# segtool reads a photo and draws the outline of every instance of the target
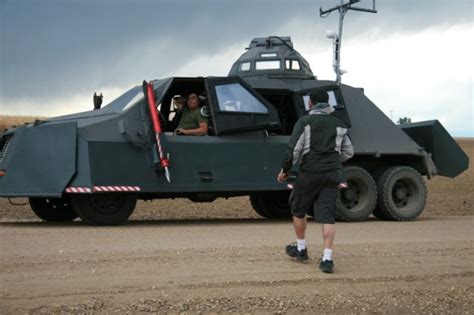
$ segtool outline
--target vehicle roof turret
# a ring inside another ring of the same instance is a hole
[[[302,79],[316,79],[308,63],[299,52],[294,49],[293,44],[290,37],[286,36],[282,37],[278,36],[271,36],[267,37],[262,37],[254,38],[251,42],[245,53],[241,55],[233,65],[228,76],[255,77],[269,77],[274,78],[276,77]]]

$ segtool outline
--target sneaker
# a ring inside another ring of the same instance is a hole
[[[298,261],[305,261],[309,259],[307,252],[307,249],[301,250],[302,251],[298,250],[298,249],[296,244],[291,244],[286,246],[286,253],[291,257],[297,258],[295,259]]]
[[[334,265],[333,261],[331,260],[324,260],[323,262],[322,257],[319,263],[319,268],[325,273],[333,273]]]

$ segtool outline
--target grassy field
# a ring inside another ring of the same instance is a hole
[[[44,117],[32,116],[18,116],[4,115],[0,115],[0,132],[8,128],[15,126],[21,125],[25,123],[30,123],[36,121],[34,120],[39,120],[44,119]]]

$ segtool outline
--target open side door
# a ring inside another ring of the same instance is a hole
[[[239,77],[211,77],[206,79],[206,87],[209,98],[209,103],[214,126],[215,135],[219,135],[234,132],[256,130],[264,130],[268,128],[278,128],[280,124],[279,118],[277,110],[260,95]]]
[[[346,105],[339,87],[340,86],[334,85],[320,88],[326,90],[329,96],[329,104],[333,107],[335,111],[332,115],[338,118],[345,123],[348,128],[352,126],[348,114],[346,110]],[[306,114],[308,110],[308,105],[309,95],[313,89],[309,89],[300,91],[294,94],[295,100],[295,104],[297,109],[298,115],[300,117]]]

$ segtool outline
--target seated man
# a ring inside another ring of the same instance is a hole
[[[175,96],[172,101],[173,103],[173,107],[175,111],[171,121],[168,121],[167,126],[167,131],[174,131],[178,126],[182,116],[182,112],[184,107],[185,107],[187,102],[187,98],[180,96]]]
[[[192,93],[188,95],[187,106],[183,106],[182,116],[180,120],[179,124],[176,130],[176,134],[181,135],[193,135],[200,136],[207,135],[208,131],[208,119],[202,116],[200,112],[200,101],[197,93]]]

